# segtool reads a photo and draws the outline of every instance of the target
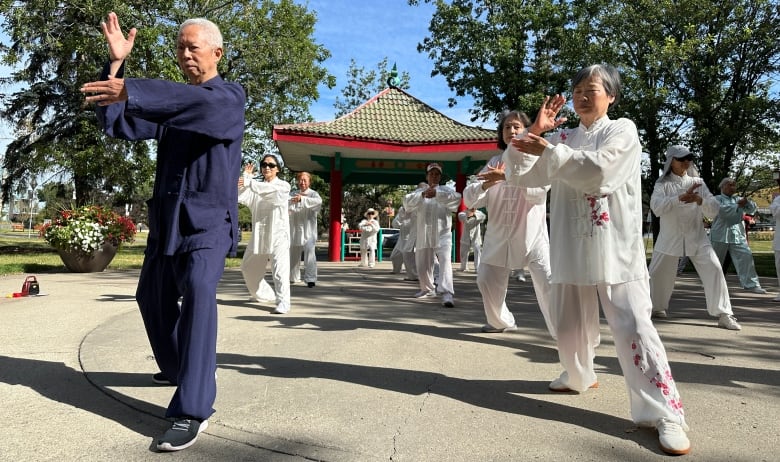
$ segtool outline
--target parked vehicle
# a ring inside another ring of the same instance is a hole
[[[381,228],[382,240],[382,249],[393,249],[397,242],[399,235],[400,230],[395,228]]]
[[[775,227],[774,223],[766,222],[759,222],[754,224],[750,226],[750,231],[774,231]]]

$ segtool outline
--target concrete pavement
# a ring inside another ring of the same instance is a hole
[[[356,268],[355,263],[320,262],[320,279],[314,289],[301,284],[292,286],[292,311],[286,315],[271,315],[272,304],[249,303],[239,269],[227,269],[219,289],[218,395],[210,425],[193,447],[178,453],[159,454],[152,451],[153,438],[168,428],[163,414],[174,388],[154,385],[150,375],[157,371],[134,300],[138,272],[70,273],[37,274],[43,296],[0,300],[0,397],[4,425],[0,433],[0,461],[39,460],[117,460],[344,461],[655,461],[667,457],[659,450],[655,430],[638,428],[630,421],[627,396],[608,328],[602,319],[602,342],[597,359],[600,388],[578,394],[552,394],[546,385],[560,373],[554,342],[549,337],[535,302],[531,283],[511,282],[508,299],[521,329],[509,334],[482,334],[484,315],[474,273],[455,273],[456,308],[442,308],[439,299],[413,299],[418,286],[390,273],[390,262],[379,263],[375,269]],[[771,300],[777,293],[776,280],[763,279],[762,284],[773,292],[762,296],[739,290],[735,277],[728,277],[734,310],[744,329],[740,333],[717,328],[717,320],[708,317],[695,273],[679,277],[669,319],[657,322],[687,413],[693,449],[685,461],[775,461],[780,444],[780,304]],[[18,292],[26,275],[0,276],[0,295]]]

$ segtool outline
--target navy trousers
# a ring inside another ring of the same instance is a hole
[[[216,292],[218,283],[224,271],[225,258],[230,245],[230,240],[221,249],[200,249],[172,256],[156,255],[146,255],[140,274],[136,297],[151,347],[160,370],[168,379],[177,384],[177,388],[166,411],[166,417],[188,417],[203,420],[211,416],[216,395],[216,357],[217,311]]]

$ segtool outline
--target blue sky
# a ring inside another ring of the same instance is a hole
[[[347,72],[352,58],[357,65],[371,71],[386,56],[390,67],[395,63],[400,71],[410,73],[410,94],[451,118],[468,125],[481,125],[493,129],[494,121],[471,123],[468,111],[473,105],[472,98],[461,98],[453,109],[448,107],[447,100],[454,95],[442,76],[430,77],[434,64],[426,55],[417,52],[417,46],[428,34],[428,25],[435,9],[431,4],[423,3],[415,7],[408,6],[407,0],[294,0],[300,4],[305,5],[318,16],[314,36],[315,42],[327,48],[333,56],[322,64],[338,81],[333,90],[320,85],[320,99],[309,108],[316,121],[333,120],[335,113],[334,102],[347,82]],[[0,150],[4,151],[10,135],[9,127],[0,122]],[[0,75],[7,75],[10,70],[0,65]]]
[[[455,108],[448,108],[447,99],[454,96],[442,76],[430,77],[434,64],[425,54],[417,52],[417,46],[428,34],[428,25],[435,9],[432,5],[425,3],[412,7],[407,4],[407,0],[295,0],[300,4],[305,5],[318,16],[314,34],[314,41],[331,51],[332,57],[322,64],[338,80],[335,89],[320,86],[320,99],[311,108],[312,115],[317,121],[332,120],[336,111],[333,105],[337,96],[341,98],[341,90],[347,82],[347,72],[352,58],[358,66],[373,71],[379,62],[387,56],[389,68],[395,63],[399,71],[410,73],[410,84],[409,93],[449,117],[469,125],[483,125],[470,122],[468,110],[472,108],[473,100],[469,98],[459,99]],[[487,124],[492,128],[492,121]]]

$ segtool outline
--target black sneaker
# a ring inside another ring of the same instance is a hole
[[[199,421],[194,419],[185,418],[181,418],[173,421],[171,428],[158,438],[156,444],[157,449],[161,451],[177,451],[185,449],[192,445],[196,442],[198,435],[208,427],[208,420]]]
[[[152,381],[157,384],[164,385],[175,386],[175,383],[174,383],[167,378],[162,372],[161,372],[154,374],[152,377]]]
[[[315,282],[308,282],[307,285],[310,289],[311,288],[315,287]]]

